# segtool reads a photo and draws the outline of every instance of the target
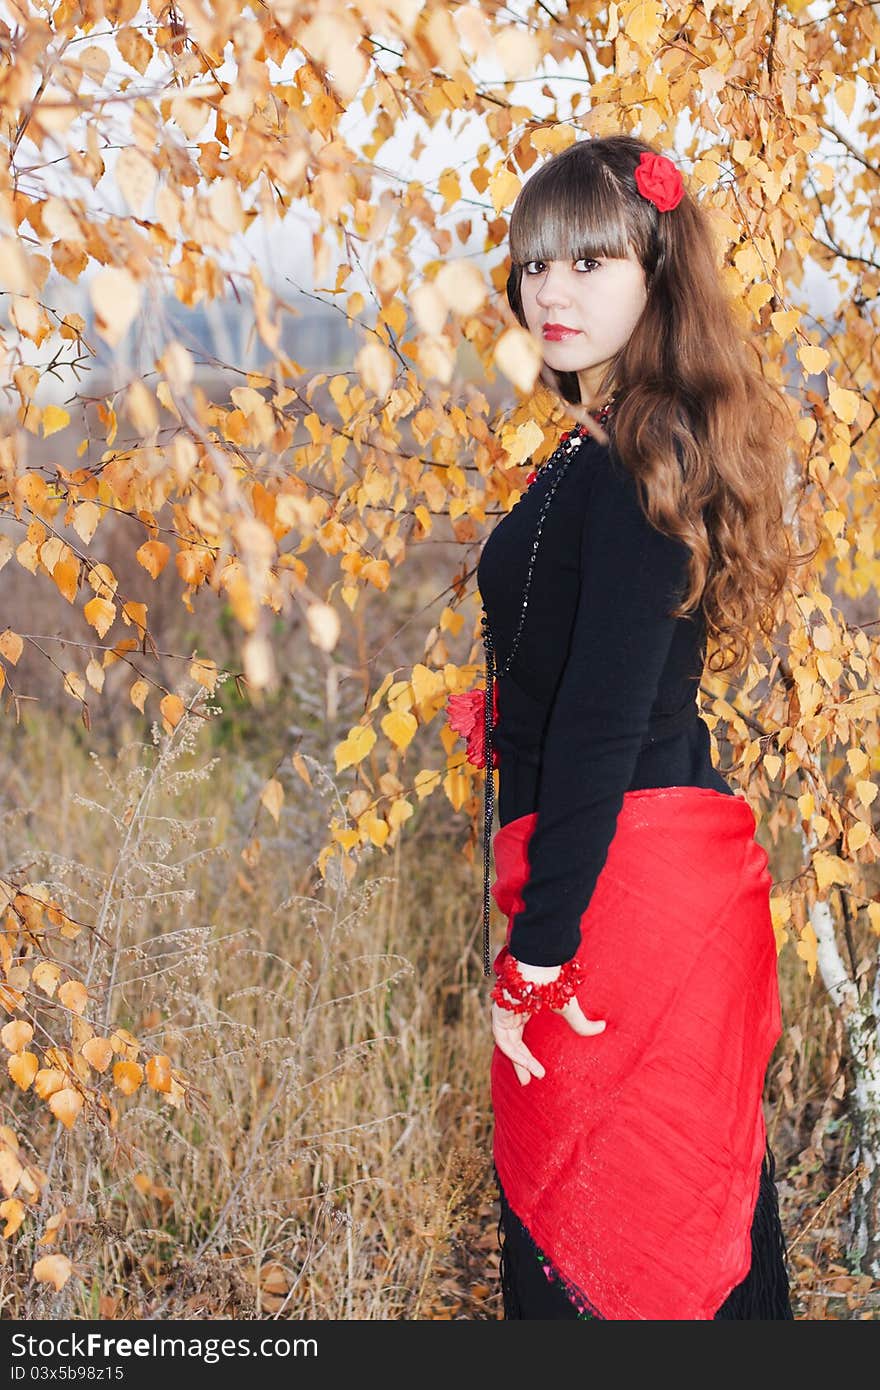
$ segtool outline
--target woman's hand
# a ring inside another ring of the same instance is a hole
[[[532,1012],[515,1012],[492,1001],[492,1030],[495,1041],[501,1051],[513,1061],[515,1073],[521,1084],[527,1085],[533,1075],[541,1079],[545,1074],[545,1068],[524,1043],[523,1034],[525,1025],[532,1016]],[[551,1010],[561,1015],[576,1032],[584,1036],[592,1036],[604,1030],[607,1022],[588,1019],[583,1012],[577,998],[573,995],[562,1009]],[[517,961],[518,969],[524,979],[538,983],[547,983],[556,979],[562,969],[562,965],[538,966]]]

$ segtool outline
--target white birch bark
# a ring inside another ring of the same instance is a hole
[[[853,1271],[880,1278],[880,961],[875,965],[872,989],[859,989],[839,950],[832,911],[828,901],[818,901],[809,909],[809,918],[817,939],[817,964],[824,985],[831,1000],[840,1013],[851,1054],[854,1082],[849,1098],[856,1137],[856,1162],[864,1165],[866,1171],[854,1190],[849,1214],[851,1239],[849,1252]],[[806,864],[816,846],[815,837],[802,831]]]

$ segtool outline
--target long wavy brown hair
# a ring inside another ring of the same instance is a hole
[[[786,512],[791,509],[790,480],[795,474],[796,411],[782,389],[765,378],[761,354],[740,327],[721,280],[711,227],[705,212],[687,191],[675,208],[662,212],[639,192],[634,176],[642,153],[661,154],[661,149],[620,133],[578,141],[540,167],[525,183],[514,204],[509,231],[511,266],[506,292],[513,315],[527,328],[520,292],[523,268],[529,261],[626,257],[629,242],[646,273],[647,303],[632,333],[608,369],[596,399],[615,393],[613,446],[635,478],[645,514],[658,529],[683,540],[690,548],[689,587],[673,615],[681,618],[702,604],[708,633],[715,641],[709,669],[742,671],[759,632],[769,639],[777,627],[779,603],[792,566],[809,560],[817,551],[794,552]],[[566,403],[581,403],[578,374],[545,369],[544,377]]]

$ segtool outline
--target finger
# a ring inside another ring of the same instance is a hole
[[[561,1014],[575,1031],[584,1036],[598,1035],[606,1028],[606,1020],[594,1020],[585,1016],[578,1000],[573,996],[562,1009],[554,1011]]]
[[[520,1042],[512,1059],[515,1065],[520,1067],[539,1079],[544,1077],[545,1069],[543,1065],[529,1050],[524,1042]]]
[[[530,1073],[524,1068],[518,1064],[514,1062],[514,1068],[517,1078],[522,1085],[527,1085],[531,1079]]]
[[[496,1042],[499,1048],[512,1062],[515,1066],[539,1078],[543,1077],[545,1073],[544,1067],[530,1051],[522,1039],[520,1029],[507,1029],[501,1027],[493,1030]]]

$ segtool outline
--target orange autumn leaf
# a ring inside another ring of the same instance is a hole
[[[75,1122],[83,1106],[83,1097],[79,1091],[69,1086],[64,1086],[49,1095],[49,1106],[53,1114],[69,1130]]]
[[[140,1064],[130,1061],[121,1061],[114,1064],[113,1071],[113,1080],[117,1087],[126,1095],[131,1095],[140,1087],[144,1078],[144,1072]]]
[[[109,1040],[96,1036],[87,1040],[82,1047],[82,1054],[91,1067],[100,1072],[106,1071],[113,1057],[113,1050]]]
[[[75,1013],[82,1014],[88,1001],[88,994],[84,985],[80,981],[68,980],[58,988],[58,997],[64,1005]]]
[[[0,633],[0,655],[9,661],[12,665],[16,665],[23,649],[23,640],[20,635],[8,628]]]
[[[170,548],[165,543],[155,540],[151,540],[141,545],[134,554],[138,561],[155,580],[167,564],[170,554]]]
[[[72,1266],[68,1256],[58,1253],[41,1257],[34,1265],[32,1272],[33,1276],[38,1282],[51,1283],[56,1291],[60,1291],[64,1286],[72,1274]]]
[[[0,1032],[0,1039],[7,1050],[13,1053],[19,1052],[30,1044],[34,1032],[32,1024],[24,1020],[16,1020],[5,1025]]]
[[[169,729],[175,728],[185,714],[185,707],[180,697],[174,694],[166,694],[160,702],[160,709]]]
[[[24,1091],[28,1090],[33,1082],[39,1068],[39,1061],[35,1054],[29,1052],[25,1052],[8,1057],[7,1068],[11,1079]]]
[[[141,713],[144,713],[144,704],[146,697],[149,692],[149,686],[147,682],[142,680],[136,680],[130,688],[129,695],[131,702],[139,709]]]
[[[47,1100],[65,1086],[66,1078],[62,1071],[53,1067],[38,1070],[34,1083],[34,1090],[41,1099]]]
[[[2,1234],[8,1240],[19,1228],[25,1219],[26,1209],[23,1203],[17,1198],[8,1198],[0,1203],[0,1217],[6,1222]]]
[[[146,1066],[146,1078],[150,1087],[160,1092],[166,1093],[170,1091],[172,1086],[171,1063],[167,1056],[159,1054],[148,1059]]]
[[[115,604],[101,597],[95,597],[86,603],[83,610],[85,618],[96,630],[99,636],[103,637],[112,625],[116,615],[116,609]]]

